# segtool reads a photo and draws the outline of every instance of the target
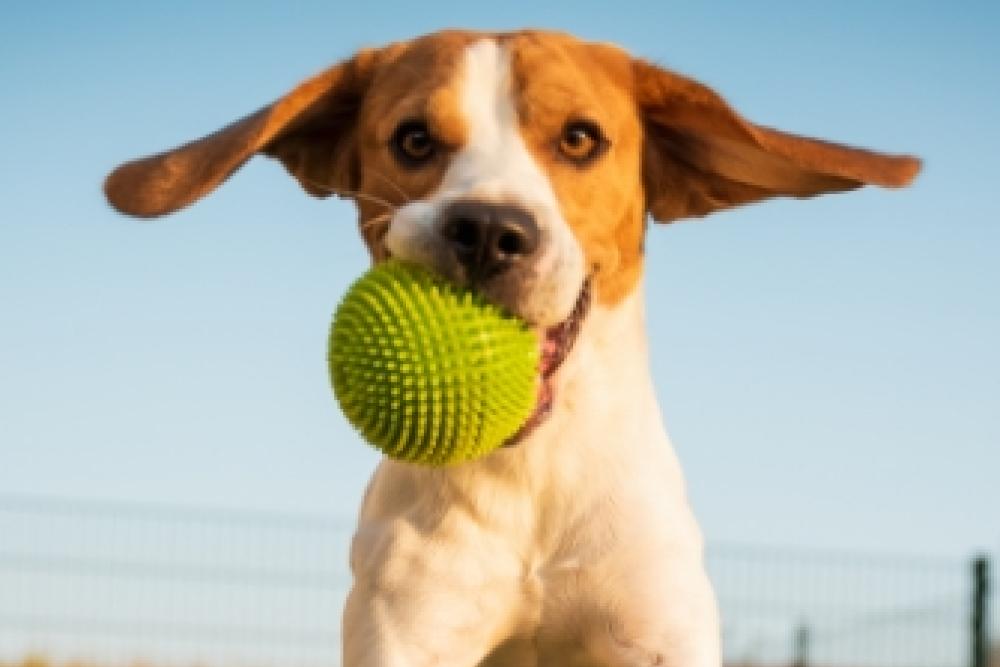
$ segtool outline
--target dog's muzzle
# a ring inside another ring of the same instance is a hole
[[[524,208],[515,205],[490,203],[472,200],[460,200],[448,205],[441,215],[440,232],[465,275],[466,282],[471,285],[480,285],[497,276],[529,262],[539,250],[541,234],[534,215]]]

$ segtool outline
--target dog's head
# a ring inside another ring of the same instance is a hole
[[[870,183],[893,187],[907,184],[919,170],[919,162],[787,134],[748,123],[708,87],[628,55],[611,45],[586,43],[563,34],[529,31],[501,34],[443,32],[361,53],[306,81],[274,103],[206,137],[161,154],[125,164],[107,178],[106,193],[113,206],[126,213],[145,217],[170,213],[209,193],[256,152],[278,158],[310,194],[348,196],[358,204],[362,236],[376,261],[392,256],[425,264],[457,282],[467,283],[547,333],[546,371],[551,372],[565,354],[590,296],[611,307],[635,288],[641,274],[646,214],[659,222],[669,222],[775,196],[805,197],[850,189]]]

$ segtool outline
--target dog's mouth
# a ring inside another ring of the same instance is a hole
[[[537,402],[534,410],[518,431],[504,443],[505,448],[516,445],[545,421],[551,412],[555,398],[554,375],[572,351],[575,342],[589,309],[591,298],[590,280],[586,279],[571,313],[565,320],[542,331],[540,337],[539,385]]]
[[[514,447],[544,422],[551,413],[555,399],[555,374],[570,354],[590,307],[592,290],[590,277],[584,280],[572,310],[567,318],[557,324],[539,330],[539,341],[540,349],[538,375],[538,388],[535,408],[518,430],[503,443],[502,447]],[[392,254],[386,248],[384,254],[376,261],[385,261],[392,258]]]

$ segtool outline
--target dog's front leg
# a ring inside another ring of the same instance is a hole
[[[503,636],[507,619],[511,617],[510,596],[495,590],[476,591],[451,588],[445,580],[432,586],[416,583],[401,591],[376,590],[370,585],[356,584],[349,594],[343,620],[343,667],[472,667],[480,663]]]
[[[607,585],[596,591],[600,611],[587,640],[588,648],[596,663],[609,667],[717,667],[721,666],[720,639],[717,609],[711,587],[698,558],[671,557],[670,551],[653,551],[644,556],[622,557],[624,568],[606,575],[603,580]]]

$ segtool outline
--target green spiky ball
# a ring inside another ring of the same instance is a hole
[[[430,465],[444,465],[476,459],[492,451],[514,434],[533,412],[536,401],[539,348],[536,336],[523,322],[509,316],[477,294],[454,285],[416,265],[390,261],[372,268],[351,286],[336,311],[330,336],[328,357],[334,393],[348,419],[369,442],[392,458]]]

